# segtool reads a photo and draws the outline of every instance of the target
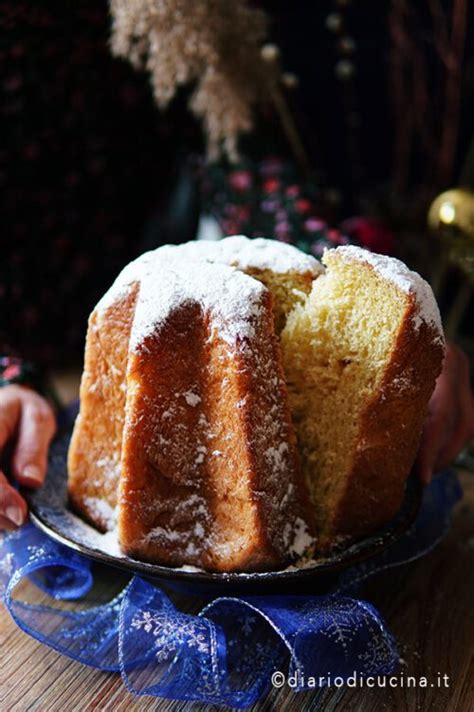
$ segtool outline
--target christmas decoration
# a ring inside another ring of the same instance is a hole
[[[34,364],[14,356],[8,355],[0,355],[0,387],[11,385],[18,385],[30,387],[46,396],[53,403],[56,408],[62,407],[59,398],[43,372]]]
[[[294,165],[275,157],[269,157],[258,163],[247,160],[234,168],[219,163],[203,168],[202,184],[205,212],[216,219],[224,235],[243,234],[253,237],[266,236],[294,244],[300,249],[319,258],[325,249],[349,243],[347,236],[327,224],[321,216],[324,212],[324,202],[314,182],[309,179],[303,182]],[[359,242],[356,235],[351,242]]]
[[[428,223],[430,228],[438,234],[447,249],[449,261],[459,267],[474,281],[474,191],[462,188],[455,188],[442,193],[434,199],[428,213]]]
[[[363,247],[369,250],[377,253],[390,255],[394,253],[396,248],[396,238],[394,233],[378,219],[375,218],[355,216],[346,220],[340,225],[341,230],[354,242],[358,243]]]

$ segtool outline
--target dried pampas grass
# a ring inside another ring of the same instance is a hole
[[[193,113],[202,120],[207,138],[209,159],[216,159],[223,151],[232,161],[237,159],[237,143],[239,134],[251,130],[253,122],[252,107],[268,83],[268,69],[261,57],[261,46],[266,34],[266,18],[263,12],[249,7],[246,0],[110,0],[112,19],[111,49],[115,56],[128,58],[135,68],[146,68],[150,75],[155,99],[159,107],[165,107],[174,96],[180,86],[195,83],[195,88],[190,100],[190,107]]]

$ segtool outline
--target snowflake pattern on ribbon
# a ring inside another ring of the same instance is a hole
[[[176,651],[184,646],[191,648],[196,648],[199,653],[209,653],[209,643],[206,637],[207,631],[202,623],[194,617],[181,617],[177,614],[167,614],[153,613],[149,611],[142,611],[132,619],[131,627],[153,635],[156,652],[156,658],[160,663],[168,660]],[[186,622],[190,620],[190,625],[183,625],[183,618]]]

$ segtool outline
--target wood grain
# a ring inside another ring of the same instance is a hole
[[[450,685],[448,689],[435,687],[362,690],[333,689],[295,694],[286,689],[272,691],[265,700],[255,705],[254,709],[264,712],[277,709],[281,712],[313,712],[426,712],[471,712],[474,708],[474,612],[472,603],[474,591],[474,475],[467,473],[460,473],[466,496],[456,509],[452,528],[444,542],[433,552],[420,561],[380,575],[367,586],[364,596],[378,607],[399,642],[404,675],[425,676],[432,682],[438,673],[450,675]],[[0,605],[0,712],[25,712],[30,709],[45,712],[143,712],[153,710],[170,712],[216,710],[212,706],[167,701],[150,698],[135,698],[126,691],[118,675],[99,672],[64,658],[33,640],[16,628],[4,608]],[[122,583],[114,578],[113,582],[103,573],[94,589],[95,600],[101,601]],[[41,602],[42,595],[35,593],[34,601]]]

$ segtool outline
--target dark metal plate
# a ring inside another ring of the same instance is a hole
[[[102,535],[72,512],[68,507],[67,488],[67,455],[72,427],[67,427],[51,445],[48,472],[44,486],[36,491],[26,493],[32,521],[42,530],[56,541],[101,563],[197,593],[225,592],[268,593],[287,592],[302,593],[311,590],[315,592],[328,587],[341,570],[372,558],[397,542],[413,523],[421,502],[422,487],[415,476],[411,475],[408,481],[404,500],[400,512],[386,527],[364,538],[334,550],[330,555],[317,561],[309,568],[250,573],[215,573],[156,565],[135,560],[111,548],[110,536]]]

